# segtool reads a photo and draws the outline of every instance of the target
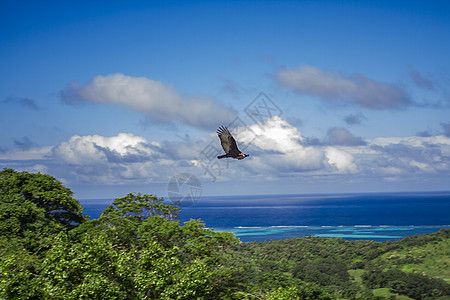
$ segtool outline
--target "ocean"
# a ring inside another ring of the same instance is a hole
[[[234,233],[242,242],[272,240],[306,236],[339,237],[348,240],[372,240],[377,241],[394,240],[417,234],[431,233],[443,228],[450,228],[450,192],[421,192],[419,193],[382,193],[360,194],[318,194],[296,195],[222,196],[214,196],[202,197],[193,205],[184,206],[179,216],[180,221],[184,222],[190,219],[200,219],[205,222],[206,227],[219,231],[229,231]],[[99,218],[102,210],[112,203],[113,199],[87,199],[79,201],[85,208],[84,214],[94,218]]]

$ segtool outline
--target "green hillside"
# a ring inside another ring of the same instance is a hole
[[[338,238],[306,237],[275,241],[242,243],[229,232],[215,232],[200,220],[191,220],[182,224],[176,219],[180,209],[174,205],[164,204],[163,199],[152,195],[130,194],[117,199],[103,211],[100,219],[90,220],[82,216],[82,206],[72,196],[72,192],[51,176],[4,169],[0,174],[0,299],[212,299],[263,299],[274,300],[319,299],[450,299],[450,229],[443,229],[436,233],[406,238],[395,242],[349,241]]]
[[[427,241],[425,244],[408,246],[408,242],[412,238],[408,238],[400,242],[403,246],[388,252],[373,261],[373,263],[385,266],[388,269],[397,269],[408,273],[412,272],[430,276],[431,277],[443,279],[450,284],[450,239],[444,238],[437,240]],[[421,239],[426,239],[430,237],[426,236]]]
[[[271,285],[278,285],[283,288],[294,285],[298,282],[307,282],[312,283],[336,298],[345,299],[357,298],[366,299],[378,298],[383,299],[450,299],[450,285],[444,281],[449,281],[450,275],[449,261],[450,257],[450,230],[443,229],[436,233],[410,237],[395,242],[353,241],[348,241],[338,238],[305,237],[276,241],[243,243],[236,247],[233,266],[241,266],[242,271],[241,275],[247,283],[248,292],[260,289],[265,283],[265,278],[270,274]]]

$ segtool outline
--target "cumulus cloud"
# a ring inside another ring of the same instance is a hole
[[[84,136],[76,135],[58,145],[38,148],[31,148],[23,150],[18,148],[0,153],[0,162],[3,166],[32,171],[48,172],[66,183],[77,184],[87,183],[92,184],[119,185],[127,183],[141,184],[166,182],[174,175],[181,172],[193,172],[194,168],[192,161],[197,156],[204,144],[202,140],[163,141],[159,143],[128,133],[119,133],[118,135],[107,137],[99,135],[88,135]]]
[[[409,97],[399,86],[392,84],[382,83],[369,78],[361,74],[356,73],[349,76],[344,76],[340,71],[323,71],[318,68],[313,66],[306,65],[304,66],[292,69],[287,67],[280,70],[275,74],[275,78],[278,84],[301,94],[306,94],[316,96],[322,99],[333,101],[339,101],[358,105],[365,108],[381,110],[384,109],[396,109],[404,107],[411,104]]]
[[[375,151],[364,160],[375,172],[380,173],[384,172],[390,174],[409,174],[432,173],[438,174],[443,172],[447,175],[450,170],[450,138],[442,135],[441,136],[423,137],[389,138],[378,138],[369,142],[368,147]]]
[[[7,150],[0,153],[0,162],[3,162],[6,166],[7,162],[14,161],[26,162],[27,161],[36,161],[47,160],[51,154],[53,147],[51,146],[44,147],[37,147],[25,149],[17,149]]]
[[[242,161],[213,159],[211,163],[222,163],[221,173],[217,173],[218,169],[209,169],[222,180],[252,180],[256,181],[311,178],[320,182],[320,178],[338,178],[368,179],[384,178],[391,181],[401,181],[410,178],[447,178],[450,171],[450,137],[443,135],[423,137],[417,136],[400,138],[394,137],[372,139],[356,145],[347,142],[355,137],[344,132],[344,141],[337,145],[323,143],[312,145],[307,143],[299,130],[287,121],[275,116],[263,123],[255,124],[239,129],[235,136],[238,144],[249,142],[247,151],[251,156]],[[173,175],[184,172],[192,173],[210,179],[204,169],[196,166],[210,163],[209,158],[199,155],[208,143],[207,138],[156,142],[128,133],[121,133],[115,136],[107,137],[98,135],[74,136],[58,145],[38,148],[8,150],[0,154],[0,162],[3,166],[29,170],[47,172],[67,183],[97,183],[107,185],[161,183],[168,182]],[[213,146],[221,147],[215,135]]]
[[[121,133],[116,136],[110,137],[105,137],[97,135],[80,136],[76,135],[71,137],[68,141],[62,143],[53,149],[53,154],[58,158],[70,164],[83,165],[101,164],[108,163],[126,163],[143,162],[155,159],[158,153],[151,148],[159,146],[156,144],[149,144],[144,138],[125,133]]]
[[[325,157],[327,158],[327,162],[331,165],[333,166],[342,173],[355,173],[357,172],[357,168],[355,163],[354,162],[354,157],[349,153],[345,151],[332,147],[327,147],[325,150]]]
[[[327,139],[329,144],[333,145],[350,146],[356,146],[365,145],[366,143],[362,138],[352,135],[347,129],[343,128],[336,127],[328,130],[327,135]]]
[[[305,141],[298,129],[287,122],[278,116],[274,116],[264,123],[254,124],[241,131],[237,137],[238,141],[249,142],[251,143],[250,149],[257,152],[256,158],[251,156],[252,162],[250,167],[255,169],[256,173],[259,169],[266,172],[275,172],[279,176],[285,176],[289,174],[310,172],[321,173],[347,173],[356,171],[356,167],[353,162],[352,154],[345,150],[340,150],[335,147],[312,146],[306,145]]]
[[[298,129],[294,127],[277,115],[267,120],[267,122],[263,124],[255,124],[248,126],[247,130],[242,130],[236,137],[246,143],[252,142],[256,146],[264,150],[272,150],[284,153],[298,150],[303,139]],[[253,140],[255,134],[257,138]]]
[[[251,142],[248,153],[256,152],[256,156],[250,156],[247,163],[239,172],[248,172],[249,170],[255,174],[264,174],[271,177],[299,176],[344,175],[358,174],[361,178],[365,176],[403,180],[409,176],[423,175],[430,176],[448,176],[450,169],[450,137],[443,135],[424,137],[410,137],[400,138],[396,137],[367,140],[354,136],[344,128],[332,128],[327,135],[328,143],[322,143],[310,144],[295,127],[279,117],[273,117],[263,124],[255,124],[248,127],[248,132],[242,129],[238,142],[252,137],[250,131],[256,133],[256,137]]]
[[[167,160],[161,152],[159,143],[153,142],[149,142],[144,138],[128,133],[121,133],[116,136],[108,137],[97,135],[80,136],[76,135],[52,149],[52,157],[61,166],[65,165],[69,167],[70,172],[64,172],[64,176],[76,181],[82,181],[98,182],[110,184],[117,184],[126,182],[130,180],[134,180],[138,182],[144,182],[166,178],[164,169],[160,168],[165,164],[168,165]]]
[[[235,111],[222,105],[215,101],[209,98],[185,98],[180,95],[171,87],[166,85],[159,81],[155,81],[144,77],[132,77],[119,73],[104,76],[100,75],[93,78],[86,84],[82,86],[76,81],[69,83],[65,89],[60,92],[61,99],[66,103],[71,104],[81,101],[85,101],[102,104],[108,104],[125,106],[135,111],[144,113],[157,122],[168,123],[175,121],[195,127],[200,128],[214,127],[219,123],[226,123],[234,117]]]

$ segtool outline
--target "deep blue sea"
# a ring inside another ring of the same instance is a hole
[[[383,193],[361,194],[326,194],[292,195],[234,196],[201,197],[194,205],[183,207],[179,217],[181,223],[190,219],[202,219],[208,228],[212,228],[217,231],[232,231],[242,242],[253,241],[274,240],[306,236],[341,237],[348,240],[368,239],[377,241],[394,240],[417,234],[430,233],[435,232],[442,228],[450,228],[450,192],[429,192],[425,193]],[[102,210],[114,200],[111,199],[88,199],[80,201],[85,209],[84,214],[98,219]]]

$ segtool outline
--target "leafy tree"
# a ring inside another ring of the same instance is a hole
[[[43,299],[37,274],[39,273],[40,265],[40,261],[37,255],[31,253],[22,247],[24,246],[17,243],[12,243],[4,237],[0,239],[0,299]]]
[[[106,236],[102,235],[98,236],[90,236],[86,235],[82,237],[80,242],[77,242],[65,233],[61,233],[55,240],[53,246],[48,252],[43,264],[42,276],[43,292],[48,298],[55,299],[134,299],[133,289],[128,288],[133,286],[133,280],[129,270],[132,266],[128,254],[124,252],[116,251],[111,243]]]
[[[116,198],[112,204],[103,211],[102,215],[113,216],[118,216],[125,217],[141,221],[156,215],[169,219],[175,219],[178,215],[180,209],[172,205],[163,203],[164,199],[148,194],[134,194],[130,193],[125,196],[120,198]]]
[[[47,175],[24,172],[17,172],[12,169],[4,169],[0,174],[0,299],[42,299],[43,295],[39,279],[41,268],[41,262],[46,253],[47,249],[51,247],[54,237],[62,231],[68,231],[86,220],[82,215],[82,208],[78,201],[72,197],[73,192],[51,176]]]
[[[394,242],[348,241],[341,239],[309,237],[266,242],[240,243],[231,233],[219,232],[207,228],[201,220],[191,220],[182,224],[177,220],[178,206],[163,203],[164,199],[151,195],[129,194],[114,201],[97,220],[87,221],[81,214],[82,208],[72,196],[72,192],[49,175],[33,174],[6,169],[0,172],[0,299],[235,299],[378,299],[371,294],[371,289],[383,287],[415,299],[443,299],[450,294],[449,286],[446,282],[416,273],[402,273],[400,264],[430,262],[419,252],[436,247],[446,257],[450,235],[449,229],[432,234],[413,237]],[[352,272],[355,280],[349,277],[349,269],[362,269]],[[393,256],[387,253],[395,249]],[[414,247],[414,251],[405,251]]]
[[[202,222],[194,220],[189,221],[180,226],[179,221],[173,219],[177,208],[172,205],[163,204],[163,200],[151,195],[129,194],[124,197],[116,199],[113,204],[106,209],[98,220],[89,221],[67,233],[62,232],[55,240],[53,247],[48,251],[41,274],[45,289],[43,293],[53,299],[77,299],[81,298],[102,299],[216,299],[217,295],[225,293],[225,289],[229,276],[228,270],[221,265],[226,256],[226,249],[239,241],[229,233],[215,232],[206,228]]]
[[[406,273],[399,270],[391,270],[383,271],[378,269],[374,269],[367,273],[362,278],[364,283],[371,288],[388,287],[394,292],[400,294],[405,295],[414,299],[436,298],[442,296],[450,296],[450,285],[441,279],[431,278],[420,274],[412,273]]]
[[[216,299],[227,292],[227,284],[230,275],[229,270],[222,265],[227,256],[227,249],[239,242],[229,233],[220,233],[206,228],[203,222],[192,220],[180,226],[179,221],[173,219],[178,208],[164,203],[153,195],[130,194],[124,197],[116,199],[112,205],[106,209],[98,220],[87,221],[70,230],[61,230],[59,234],[53,237],[51,247],[45,251],[41,258],[21,247],[20,243],[0,250],[3,254],[0,259],[0,298],[9,299],[205,299]],[[8,237],[4,236],[0,238],[0,245],[8,244]]]
[[[294,276],[298,277],[305,281],[310,282],[314,282],[324,286],[331,285],[339,285],[343,282],[349,281],[349,275],[347,271],[347,265],[341,260],[335,259],[331,257],[323,258],[312,261],[306,261],[294,268]]]
[[[171,249],[175,246],[183,250],[185,256],[210,256],[238,242],[231,233],[225,232],[216,232],[210,229],[206,229],[204,223],[199,220],[192,220],[185,222],[182,227],[176,218],[180,209],[173,205],[163,203],[164,199],[151,195],[133,194],[129,194],[124,197],[118,198],[109,206],[103,211],[100,218],[86,223],[75,230],[79,232],[84,232],[88,231],[92,234],[106,233],[113,240],[116,246],[125,249],[136,247],[139,249],[146,246],[150,242],[157,241],[164,249]]]
[[[0,236],[15,240],[20,239],[24,247],[32,252],[49,246],[49,239],[56,235],[62,230],[67,230],[73,228],[86,220],[82,215],[82,207],[76,199],[72,198],[73,192],[64,186],[52,176],[25,172],[17,172],[12,169],[4,169],[0,174]]]

